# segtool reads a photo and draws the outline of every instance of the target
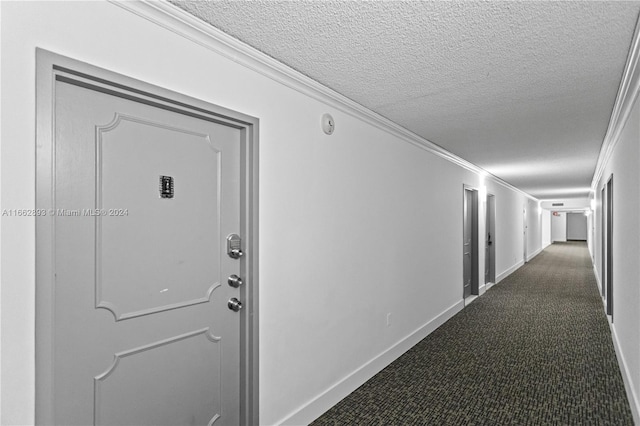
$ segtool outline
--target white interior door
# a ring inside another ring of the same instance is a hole
[[[523,259],[524,263],[526,263],[528,254],[527,253],[527,237],[528,239],[527,230],[527,215],[526,208],[527,207],[523,208]]]
[[[464,191],[463,206],[463,298],[469,297],[472,293],[472,277],[473,259],[472,259],[474,247],[473,246],[473,191],[465,189]]]
[[[495,281],[495,263],[494,250],[495,230],[494,232],[495,224],[495,215],[494,196],[489,194],[487,197],[486,207],[485,228],[486,237],[485,238],[485,284],[492,283]]]
[[[239,261],[226,255],[226,235],[240,232],[240,129],[63,81],[56,81],[54,146],[55,250],[55,287],[53,309],[53,412],[56,424],[181,425],[238,424],[240,405],[240,315],[228,308],[228,300],[239,297],[239,290],[227,284],[229,275],[239,274]]]
[[[587,241],[587,218],[584,213],[567,213],[566,238],[567,240],[580,241]]]

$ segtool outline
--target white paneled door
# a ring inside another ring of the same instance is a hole
[[[473,294],[472,292],[473,282],[473,256],[474,246],[473,223],[474,208],[473,191],[468,189],[464,189],[463,208],[463,299]]]
[[[139,425],[232,425],[240,423],[240,314],[229,307],[229,301],[240,297],[238,288],[228,284],[230,276],[240,275],[240,260],[227,255],[227,235],[240,233],[241,129],[102,88],[59,78],[55,83],[54,149],[53,168],[55,211],[53,244],[55,283],[52,317],[52,375],[53,413],[56,424]]]

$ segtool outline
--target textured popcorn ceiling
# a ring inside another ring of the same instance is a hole
[[[640,2],[490,2],[356,1],[171,1],[181,8],[291,67],[541,199],[586,196],[610,117],[640,8]]]

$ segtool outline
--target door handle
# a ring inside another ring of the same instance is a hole
[[[242,308],[243,307],[241,302],[236,298],[231,298],[228,302],[228,308],[233,311],[236,312],[240,311]]]
[[[238,259],[244,255],[243,251],[239,249],[233,249],[229,251],[229,255],[231,258]]]
[[[243,280],[237,275],[233,274],[229,276],[228,281],[228,285],[232,287],[237,288],[243,284]]]

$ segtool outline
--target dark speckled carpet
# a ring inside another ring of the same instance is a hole
[[[475,301],[311,424],[315,426],[326,425],[633,425],[633,420],[586,245],[580,241],[554,244]]]

